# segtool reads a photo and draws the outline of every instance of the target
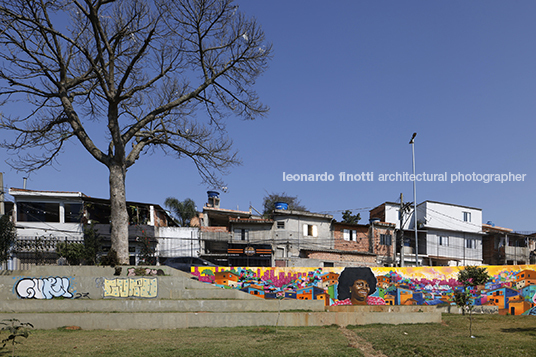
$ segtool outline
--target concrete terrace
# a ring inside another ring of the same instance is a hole
[[[199,327],[274,326],[319,326],[335,324],[342,326],[378,323],[394,324],[411,323],[441,323],[441,311],[432,306],[347,306],[325,307],[323,300],[266,300],[234,289],[224,289],[192,279],[191,275],[166,267],[152,267],[164,270],[165,276],[126,277],[128,267],[123,267],[121,275],[114,275],[115,269],[110,267],[66,266],[39,266],[27,271],[2,271],[0,277],[0,320],[14,318],[24,322],[30,322],[38,329],[53,329],[64,326],[79,326],[84,329],[167,329]],[[51,299],[39,298],[39,291],[43,292],[48,289],[56,297]],[[142,286],[150,282],[152,291]],[[123,287],[109,286],[116,283]]]

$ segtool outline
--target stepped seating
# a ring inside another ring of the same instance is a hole
[[[375,307],[350,307],[326,308],[322,300],[267,300],[233,289],[224,289],[197,281],[189,274],[167,267],[150,267],[156,269],[163,269],[165,276],[127,276],[127,269],[123,267],[121,275],[114,275],[116,270],[110,267],[66,266],[39,266],[27,271],[3,271],[0,277],[0,319],[16,318],[24,322],[31,322],[37,329],[52,329],[64,326],[79,326],[84,329],[151,329],[201,327],[268,326],[318,326],[335,324],[342,325],[372,323],[412,323],[441,322],[441,313],[432,307],[419,306]]]

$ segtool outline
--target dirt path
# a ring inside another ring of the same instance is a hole
[[[349,346],[361,350],[364,354],[365,357],[388,357],[380,352],[375,350],[369,342],[364,339],[360,337],[354,332],[350,330],[346,329],[346,327],[340,327],[339,330],[348,340]]]

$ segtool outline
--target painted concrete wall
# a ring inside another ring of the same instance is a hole
[[[461,287],[457,280],[458,274],[463,267],[416,267],[409,268],[357,267],[317,268],[312,267],[286,268],[233,268],[213,267],[200,270],[192,267],[192,273],[201,281],[223,287],[231,287],[265,299],[323,300],[326,306],[355,305],[443,305],[454,306],[454,292]],[[525,265],[523,266],[487,266],[487,271],[491,278],[490,282],[471,291],[474,305],[481,306],[496,306],[501,314],[536,314],[536,265]],[[366,287],[366,296],[360,301],[353,293],[359,289],[354,287],[358,281]]]
[[[461,288],[457,280],[458,273],[462,267],[375,268],[361,267],[318,268],[313,267],[285,268],[238,268],[212,267],[192,268],[192,273],[199,281],[192,280],[190,275],[167,268],[167,276],[158,275],[157,267],[149,267],[141,273],[133,271],[140,267],[124,269],[121,276],[114,276],[112,268],[96,267],[78,267],[70,272],[69,267],[43,267],[42,271],[36,270],[29,272],[20,271],[7,275],[0,276],[0,283],[4,288],[0,290],[0,300],[32,304],[32,301],[56,301],[60,299],[90,301],[103,299],[109,300],[240,299],[253,299],[294,301],[301,300],[322,301],[323,306],[368,305],[391,306],[400,305],[439,306],[454,306],[453,296],[455,291]],[[500,314],[525,315],[536,315],[536,265],[519,265],[515,266],[487,266],[486,270],[492,279],[488,283],[470,290],[474,306],[496,307]]]

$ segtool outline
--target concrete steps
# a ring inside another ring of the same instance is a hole
[[[166,329],[198,327],[273,326],[318,326],[336,324],[341,326],[374,323],[424,323],[441,321],[441,312],[433,307],[421,306],[416,311],[415,306],[378,307],[364,306],[345,306],[325,308],[323,300],[267,300],[233,289],[224,289],[194,280],[191,275],[165,267],[154,267],[165,269],[166,276],[148,277],[127,277],[125,268],[120,276],[114,275],[115,269],[108,267],[50,267],[46,266],[27,271],[3,272],[0,276],[0,320],[16,318],[23,322],[30,322],[38,329],[54,329],[59,327],[74,325],[86,329]],[[51,278],[63,279],[67,277],[70,291],[76,298],[30,299],[20,297],[16,290],[17,283],[22,280]],[[122,284],[134,284],[141,278],[148,278],[154,286],[150,298],[128,297],[108,297],[105,287],[117,280]]]

